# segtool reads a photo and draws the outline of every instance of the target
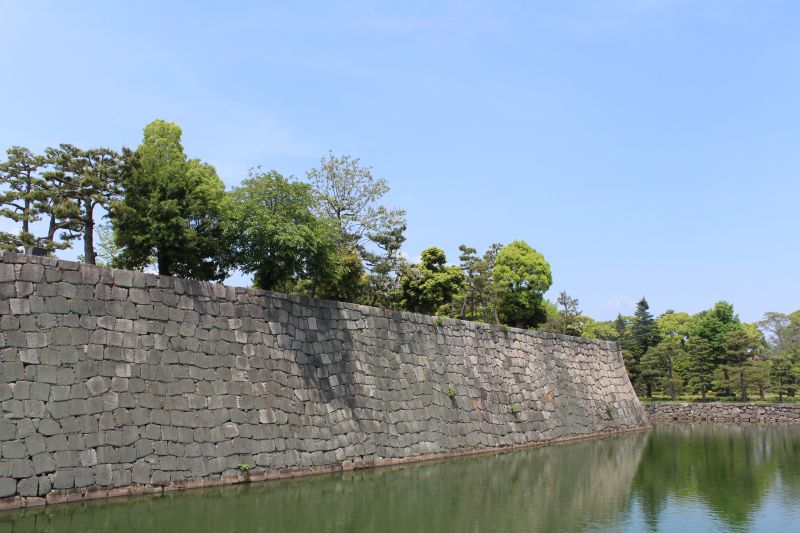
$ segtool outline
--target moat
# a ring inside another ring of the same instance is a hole
[[[329,532],[488,531],[508,533],[543,531],[791,531],[800,519],[800,425],[657,424],[649,431],[504,453],[398,467],[128,499],[92,502],[0,513],[0,532],[97,532],[172,531]]]

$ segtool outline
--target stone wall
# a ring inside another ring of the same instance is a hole
[[[742,403],[690,403],[668,402],[653,402],[644,404],[644,408],[651,420],[711,421],[716,422],[763,422],[800,423],[800,404],[764,404]]]
[[[648,422],[631,386],[615,344],[399,312],[9,253],[0,256],[0,506],[13,507],[251,480],[385,464],[641,428]]]

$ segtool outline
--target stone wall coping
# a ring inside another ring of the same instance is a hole
[[[512,333],[516,335],[525,335],[546,340],[562,340],[596,345],[606,349],[619,351],[619,346],[617,342],[540,331],[478,322],[389,309],[347,302],[323,299],[252,288],[230,286],[225,284],[157,274],[94,265],[44,256],[37,256],[0,250],[0,263],[13,264],[40,264],[65,270],[77,270],[81,268],[94,268],[107,273],[115,279],[119,277],[118,273],[129,273],[139,279],[145,288],[161,288],[181,291],[190,296],[214,296],[213,287],[223,287],[227,295],[239,294],[251,296],[263,296],[305,305],[331,306],[336,308],[356,311],[370,315],[379,315],[383,317],[436,326],[459,326],[468,330],[483,330],[496,333]]]

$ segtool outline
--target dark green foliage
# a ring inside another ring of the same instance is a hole
[[[401,305],[403,309],[410,311],[429,314],[433,314],[442,306],[448,304],[463,286],[464,282],[464,274],[458,267],[446,265],[446,258],[444,253],[440,248],[431,247],[423,251],[421,255],[421,262],[417,265],[410,265],[405,268],[400,281],[401,289]]]
[[[649,373],[643,376],[641,363],[642,358],[649,348],[657,345],[660,340],[660,336],[656,322],[649,310],[649,305],[644,297],[638,302],[630,328],[630,341],[626,342],[628,350],[628,361],[626,361],[633,385],[640,392],[645,392],[648,397],[652,396],[653,374]]]
[[[0,194],[0,214],[20,224],[21,228],[17,235],[5,233],[1,235],[0,241],[5,249],[14,250],[35,246],[42,247],[50,251],[69,247],[71,240],[79,236],[74,222],[78,207],[68,190],[52,180],[47,179],[44,170],[48,162],[47,158],[33,154],[30,150],[22,147],[12,147],[7,152],[7,160],[0,164],[0,186],[3,190]],[[44,236],[34,236],[31,224],[43,218],[48,219],[47,232]]]
[[[82,257],[83,261],[92,264],[96,264],[96,254],[94,244],[95,208],[99,206],[106,208],[120,195],[120,184],[123,173],[123,163],[120,155],[114,151],[106,148],[83,150],[68,144],[62,144],[57,148],[48,148],[46,152],[48,161],[52,170],[45,175],[47,179],[66,200],[61,204],[64,211],[60,218],[64,220],[67,228],[83,236],[84,248]],[[54,220],[51,219],[50,234],[54,229]]]
[[[145,127],[143,141],[135,152],[125,151],[125,169],[122,179],[124,194],[120,201],[112,202],[110,207],[116,244],[123,249],[116,261],[116,266],[138,269],[148,266],[152,257],[156,258],[159,273],[163,275],[176,275],[202,280],[220,280],[226,278],[226,271],[221,267],[226,245],[222,235],[223,206],[225,201],[224,185],[213,167],[196,159],[187,160],[181,142],[181,129],[175,124],[156,119]]]

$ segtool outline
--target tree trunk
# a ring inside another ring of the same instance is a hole
[[[93,211],[93,207],[90,199],[84,199],[84,251],[84,261],[89,264],[94,265],[96,264],[96,256],[93,243],[94,243],[93,232],[94,228]]]
[[[648,398],[652,398],[652,387],[651,383],[648,382],[646,385],[646,397]]]
[[[32,189],[32,178],[29,172],[26,176],[27,178],[25,183],[26,195],[24,201],[24,206],[22,222],[22,231],[27,234],[29,231],[29,223],[31,206],[31,202],[30,197]]]
[[[676,395],[674,383],[673,378],[673,370],[671,362],[669,360],[668,365],[669,392],[670,396],[673,401],[676,399]]]
[[[171,262],[165,257],[160,253],[158,256],[158,270],[160,275],[171,276]]]
[[[705,384],[702,384],[701,387],[701,397],[703,402],[706,402],[706,388]]]
[[[724,367],[723,370],[724,379],[726,383],[727,384],[728,384],[730,379],[729,374],[729,369]],[[731,396],[732,394],[731,387],[727,385],[724,389],[724,391],[726,396]]]
[[[746,400],[747,402],[747,396],[745,379],[744,375],[744,371],[743,367],[740,371],[740,377],[741,397],[741,401],[745,402]]]

